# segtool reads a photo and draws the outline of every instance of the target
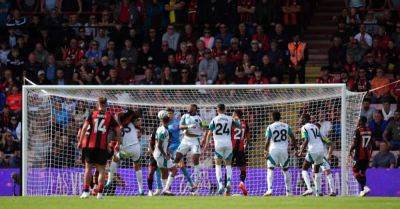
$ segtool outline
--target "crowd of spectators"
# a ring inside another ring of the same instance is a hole
[[[319,0],[119,0],[0,0],[0,106],[1,116],[0,125],[3,135],[0,145],[0,166],[5,165],[16,166],[20,161],[20,113],[22,101],[21,87],[26,78],[39,85],[111,85],[120,84],[125,85],[242,84],[277,84],[285,82],[292,83],[306,83],[305,67],[308,59],[307,40],[302,40],[303,31],[307,28]],[[400,24],[397,12],[389,9],[398,7],[393,0],[376,0],[362,1],[350,0],[343,12],[332,19],[339,25],[337,31],[332,36],[332,46],[329,50],[329,64],[321,69],[321,76],[317,79],[317,83],[330,83],[335,82],[346,83],[349,89],[355,91],[367,91],[387,84],[400,78],[400,56],[398,48],[400,44]],[[400,83],[371,92],[372,103],[380,103],[387,100],[391,103],[400,103]],[[384,134],[383,128],[379,129],[382,133],[382,140],[390,141],[394,131]],[[382,7],[387,10],[374,10]]]
[[[3,114],[1,127],[6,127],[0,148],[1,165],[19,166],[20,144],[11,116],[21,121],[21,85],[28,81],[40,85],[52,84],[57,85],[146,85],[157,84],[168,85],[191,84],[261,84],[285,82],[284,75],[289,74],[291,84],[298,78],[301,83],[305,83],[306,44],[302,42],[300,36],[310,19],[312,12],[316,6],[317,0],[302,1],[294,0],[167,0],[20,0],[13,1],[0,0],[0,62],[1,78],[0,110]],[[8,133],[13,133],[11,139]]]

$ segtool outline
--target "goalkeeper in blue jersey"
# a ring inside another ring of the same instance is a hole
[[[181,134],[179,126],[180,126],[180,114],[179,112],[175,112],[173,108],[167,108],[168,115],[170,119],[170,121],[168,125],[168,131],[170,134],[170,139],[168,148],[170,153],[171,153],[172,159],[175,159],[176,153],[181,142],[180,137],[181,139]],[[189,185],[192,192],[196,189],[191,178],[187,170],[184,162],[181,162],[180,165],[182,172],[184,175]]]

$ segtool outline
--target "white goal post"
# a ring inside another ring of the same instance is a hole
[[[183,113],[189,104],[196,103],[199,107],[201,116],[210,121],[217,103],[224,103],[229,113],[236,109],[241,109],[250,127],[251,136],[246,150],[248,159],[246,184],[250,195],[262,195],[266,190],[266,160],[263,154],[265,129],[272,121],[270,113],[276,110],[281,112],[283,121],[291,125],[295,133],[296,139],[300,140],[300,118],[302,114],[309,113],[314,121],[322,123],[334,145],[334,157],[330,161],[338,193],[342,195],[354,195],[358,193],[357,183],[352,176],[348,156],[351,141],[361,109],[361,104],[366,92],[356,93],[347,91],[345,84],[285,84],[281,85],[189,85],[164,86],[160,85],[140,86],[23,86],[23,147],[22,192],[23,196],[76,195],[81,192],[83,181],[83,168],[80,160],[80,151],[75,147],[77,130],[83,121],[83,114],[94,108],[98,96],[105,96],[108,100],[110,111],[117,112],[126,107],[141,108],[144,131],[141,139],[142,151],[141,163],[145,181],[149,156],[146,151],[150,134],[159,123],[155,113],[159,110],[171,107],[178,113]],[[216,182],[212,160],[212,148],[202,150],[201,161],[201,178],[199,195],[214,195]],[[133,195],[137,193],[137,186],[131,160],[123,160],[117,172],[122,182],[114,192],[115,195]],[[293,177],[292,188],[294,194],[299,194],[305,189],[300,172],[302,159],[295,156],[294,151],[299,145],[293,144],[290,149],[290,171]],[[172,191],[183,196],[189,194],[184,179],[181,175],[172,185]],[[278,195],[284,193],[284,181],[279,169],[275,169],[276,175],[273,187]],[[239,177],[238,169],[233,170],[234,193],[240,191],[235,187]],[[323,189],[327,190],[326,180],[323,180]],[[191,169],[191,164],[189,160],[186,165]]]

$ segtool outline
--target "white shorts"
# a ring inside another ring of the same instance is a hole
[[[286,150],[274,149],[269,152],[269,156],[267,158],[267,167],[270,168],[280,167],[283,168],[288,168],[289,166],[289,160],[288,151]]]
[[[215,153],[214,158],[216,159],[231,160],[233,155],[233,151],[232,146],[216,146],[215,149]]]
[[[324,152],[314,153],[307,152],[306,157],[305,155],[305,159],[306,161],[315,165],[321,165],[323,163],[324,157],[325,157]]]
[[[330,170],[330,168],[331,170],[330,165],[326,158],[325,159],[324,157],[323,162],[320,167],[322,170],[323,171]]]
[[[184,136],[177,150],[177,152],[181,153],[181,154],[185,155],[189,152],[191,152],[193,154],[201,154],[200,143],[200,137],[190,137]]]
[[[156,158],[155,159],[157,163],[158,168],[165,168],[169,169],[173,167],[173,163],[171,159],[167,160],[162,156],[160,156]]]
[[[120,149],[118,153],[117,152],[117,157],[120,159],[125,159],[129,158],[136,162],[140,159],[141,153],[141,145],[139,144],[133,144],[135,145],[125,146],[127,147],[121,146],[120,145]]]

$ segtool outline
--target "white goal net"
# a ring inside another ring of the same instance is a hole
[[[237,109],[241,109],[250,129],[250,137],[246,151],[247,157],[247,176],[245,182],[250,195],[262,195],[266,190],[266,159],[263,154],[265,143],[265,128],[272,123],[271,111],[281,111],[282,121],[290,124],[295,133],[296,138],[300,141],[300,117],[306,113],[311,115],[313,121],[322,124],[321,131],[325,132],[333,143],[334,151],[330,163],[335,181],[337,192],[343,195],[352,195],[358,193],[358,186],[351,173],[350,165],[347,158],[351,140],[359,114],[364,93],[353,93],[345,90],[345,86],[340,84],[322,85],[264,85],[194,86],[52,86],[23,86],[24,101],[23,118],[24,124],[23,137],[23,195],[79,195],[83,187],[83,169],[80,150],[76,148],[78,130],[82,125],[85,113],[95,108],[97,97],[102,96],[107,97],[110,111],[117,112],[125,108],[137,108],[141,110],[143,132],[141,138],[142,155],[140,159],[143,176],[144,191],[147,192],[147,176],[149,157],[147,150],[150,136],[159,124],[157,112],[168,107],[174,108],[176,112],[183,114],[189,105],[195,102],[199,107],[199,115],[208,122],[215,114],[215,108],[218,103],[224,103],[229,113]],[[212,145],[202,151],[200,162],[199,195],[216,195],[217,186],[213,161]],[[112,195],[134,195],[138,192],[136,179],[132,161],[124,159],[116,172],[117,183]],[[296,196],[306,189],[301,176],[301,167],[304,157],[298,158],[293,153],[299,148],[300,142],[290,145],[290,171],[292,178],[292,191]],[[179,172],[171,188],[175,194],[184,195],[189,194],[184,176]],[[280,169],[275,169],[274,194],[282,196],[285,192],[284,181]],[[239,168],[233,168],[232,193],[240,193],[238,187],[240,172]],[[187,157],[188,171],[192,173],[191,157]],[[325,178],[323,178],[323,192],[329,193]]]

